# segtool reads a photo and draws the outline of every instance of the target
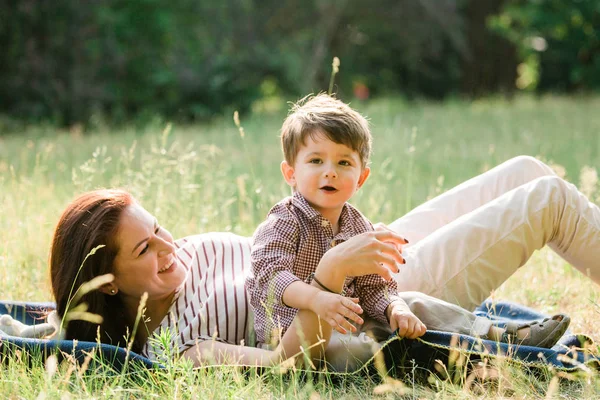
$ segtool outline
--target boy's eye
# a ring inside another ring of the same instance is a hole
[[[317,158],[313,158],[315,159],[311,159],[310,158],[309,163],[316,164],[321,164],[322,162],[322,160]]]
[[[350,166],[351,164],[350,162],[346,160],[343,160],[339,162],[340,165],[345,166]]]

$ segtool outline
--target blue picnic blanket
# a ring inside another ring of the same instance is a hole
[[[32,356],[39,356],[44,359],[51,354],[55,354],[62,358],[67,355],[72,356],[81,362],[94,350],[94,360],[99,361],[99,365],[108,365],[118,372],[122,370],[124,366],[141,366],[149,368],[161,366],[140,355],[120,347],[92,342],[68,340],[34,339],[11,336],[0,336],[0,355],[8,356],[16,351],[23,351]],[[48,312],[55,309],[55,303],[30,303],[10,301],[0,301],[0,315],[8,314],[13,318],[28,325],[44,322]]]
[[[485,340],[469,336],[436,331],[429,331],[419,339],[409,340],[392,336],[382,350],[389,371],[394,375],[402,375],[406,369],[412,370],[433,371],[437,360],[447,366],[458,352],[470,362],[488,358],[499,358],[529,367],[536,368],[550,365],[557,369],[568,371],[575,371],[583,366],[596,368],[600,367],[600,359],[583,350],[583,342],[592,340],[584,335],[566,334],[552,349],[512,345]],[[0,336],[0,355],[5,355],[18,350],[44,358],[50,354],[68,354],[81,361],[94,349],[96,357],[119,371],[125,366],[137,365],[149,368],[163,367],[140,355],[111,345],[92,342],[66,340],[30,339],[11,336]],[[484,303],[475,311],[479,315],[493,319],[500,325],[510,321],[529,321],[546,317],[529,308],[514,303],[489,301]],[[15,319],[29,325],[43,322],[45,314],[56,306],[52,303],[29,303],[9,301],[0,302],[0,314],[9,314]]]
[[[477,338],[470,336],[437,331],[427,331],[422,337],[412,340],[399,338],[393,334],[383,351],[387,366],[394,375],[402,375],[416,368],[421,370],[430,371],[437,369],[434,364],[442,364],[447,368],[461,356],[468,365],[487,359],[494,359],[521,365],[530,369],[537,369],[551,366],[555,369],[571,372],[586,368],[599,369],[600,359],[589,350],[592,346],[592,339],[586,335],[576,335],[568,332],[551,348],[544,348],[515,345]],[[515,303],[486,301],[476,309],[475,314],[495,320],[497,326],[504,326],[508,321],[523,322],[543,319],[547,316],[527,307]]]

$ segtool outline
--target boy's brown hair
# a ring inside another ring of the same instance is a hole
[[[363,169],[367,166],[371,151],[371,133],[366,118],[346,104],[325,93],[314,95],[309,95],[300,100],[291,107],[290,113],[284,122],[281,129],[281,142],[285,160],[289,165],[293,166],[300,148],[304,143],[307,137],[315,138],[320,136],[324,136],[335,143],[344,145],[359,153]]]

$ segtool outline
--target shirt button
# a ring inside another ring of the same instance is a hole
[[[330,244],[332,248],[335,247],[336,243],[335,239],[334,241],[333,239]]]
[[[322,227],[326,227],[330,224],[329,223],[327,220],[323,220],[321,224],[322,224]]]

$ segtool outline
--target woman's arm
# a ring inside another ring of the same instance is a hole
[[[183,352],[182,356],[192,360],[195,366],[208,365],[226,365],[249,366],[260,366],[265,367],[274,365],[281,361],[279,355],[273,351],[253,347],[237,345],[219,342],[212,340],[207,340],[199,342]]]

